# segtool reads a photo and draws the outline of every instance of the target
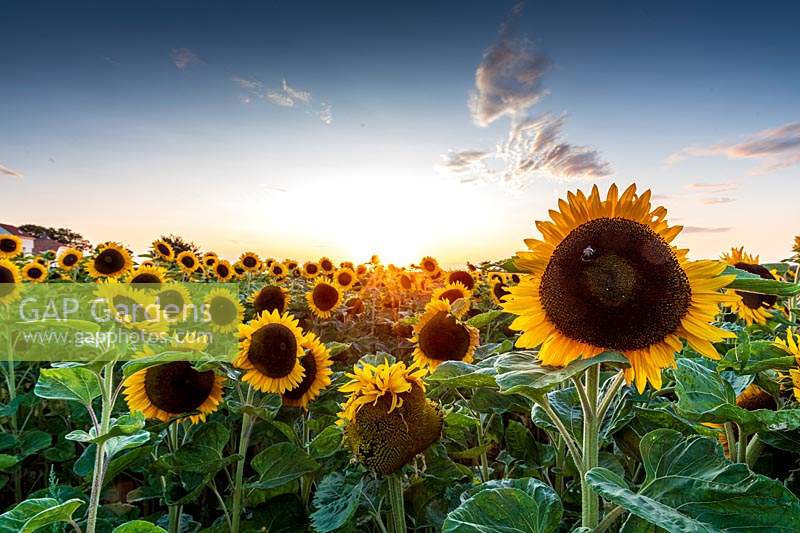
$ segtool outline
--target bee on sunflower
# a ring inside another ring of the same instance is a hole
[[[461,318],[469,309],[472,296],[472,292],[459,282],[453,282],[437,289],[433,293],[431,299],[434,300],[445,300],[451,304],[453,304],[458,300],[463,300],[465,304],[454,310],[458,318]]]
[[[274,311],[269,313],[265,312],[249,323],[239,327],[240,338],[238,355],[233,362],[234,367],[244,370],[243,380],[262,392],[282,394],[289,390],[297,388],[301,383],[305,375],[304,367],[300,361],[304,355],[302,330],[299,328],[297,319],[288,314]]]
[[[385,362],[376,366],[368,364],[356,365],[353,372],[345,375],[351,380],[338,389],[349,395],[339,414],[339,424],[345,426],[345,442],[359,461],[378,474],[389,475],[397,471],[440,438],[443,425],[443,415],[440,407],[425,396],[425,386],[422,380],[427,371],[413,366],[409,368],[402,362],[391,364]]]
[[[200,261],[194,252],[187,250],[178,254],[176,258],[176,262],[181,270],[187,275],[190,275],[200,268]]]
[[[315,316],[322,319],[328,319],[340,304],[342,299],[341,293],[337,285],[321,275],[314,283],[312,287],[306,294],[306,299],[309,306]]]
[[[112,242],[108,242],[99,246],[95,255],[89,262],[87,268],[90,275],[94,278],[111,278],[115,279],[125,275],[129,272],[133,265],[131,255],[128,250],[116,243]]]
[[[133,270],[128,277],[128,283],[135,284],[151,284],[158,285],[165,282],[167,278],[165,270],[161,267],[145,265],[143,264]]]
[[[290,297],[287,290],[277,285],[266,285],[251,295],[250,301],[257,316],[264,312],[270,313],[276,311],[281,314],[287,310],[290,301]]]
[[[733,312],[744,320],[747,325],[757,324],[764,325],[771,316],[769,311],[774,308],[777,302],[777,297],[773,295],[764,295],[742,291],[726,290],[729,294],[735,295],[735,301],[731,302],[730,306]],[[766,268],[759,264],[759,255],[754,256],[744,251],[744,247],[730,249],[730,253],[722,254],[722,260],[738,269],[757,275],[761,278],[771,280],[775,279],[774,275]]]
[[[0,304],[8,304],[12,303],[18,299],[20,294],[20,289],[18,285],[22,282],[18,267],[8,259],[0,258]]]
[[[208,292],[204,300],[205,307],[209,320],[209,324],[212,330],[222,333],[226,333],[236,331],[243,319],[244,315],[244,310],[236,294],[233,293],[223,288],[216,288]]]
[[[10,234],[0,234],[0,259],[10,259],[22,253],[23,249],[23,245],[22,241],[18,236]]]
[[[335,272],[333,279],[335,283],[338,285],[341,290],[345,291],[351,288],[355,283],[357,279],[355,273],[351,268],[344,267]]]
[[[453,314],[451,304],[446,300],[433,300],[426,305],[425,311],[413,329],[414,335],[411,340],[415,347],[413,355],[415,363],[421,367],[428,366],[435,369],[443,361],[462,361],[468,363],[472,363],[474,353],[479,341],[479,330],[460,321],[458,317]]]
[[[302,268],[302,272],[303,276],[307,279],[314,279],[319,275],[320,271],[319,265],[316,262],[308,261],[303,264]]]
[[[244,268],[248,272],[256,272],[260,269],[261,261],[259,257],[256,253],[252,252],[245,252],[240,256],[239,261]]]
[[[215,374],[214,370],[198,371],[188,361],[174,361],[145,368],[130,375],[123,382],[125,399],[131,412],[142,412],[146,418],[167,422],[175,418],[188,418],[192,424],[205,422],[207,416],[217,410],[222,400],[225,378]]]
[[[170,243],[162,239],[158,239],[152,243],[152,251],[154,252],[155,256],[160,258],[165,261],[170,262],[175,259],[175,252],[173,248]]]
[[[62,251],[57,258],[57,262],[60,268],[66,271],[70,271],[77,266],[83,257],[82,251],[70,247]]]
[[[24,280],[35,283],[41,283],[46,281],[48,273],[47,268],[37,261],[33,261],[23,266],[22,271],[22,276]]]
[[[309,403],[318,397],[323,390],[331,383],[332,363],[329,350],[313,332],[307,332],[302,338],[300,345],[304,351],[304,355],[299,360],[304,372],[304,376],[297,387],[285,391],[282,395],[284,405],[306,409]]]
[[[717,261],[688,261],[687,252],[670,244],[683,228],[668,225],[665,219],[667,212],[663,207],[651,208],[650,190],[638,195],[634,184],[619,195],[616,185],[611,185],[604,201],[595,185],[589,197],[580,191],[559,202],[559,211],[551,211],[552,221],[536,222],[543,239],[526,239],[529,250],[518,253],[517,266],[527,274],[510,292],[502,308],[518,316],[510,327],[522,333],[515,344],[520,347],[540,348],[538,355],[544,366],[563,366],[578,358],[588,358],[607,350],[617,351],[627,357],[631,366],[625,370],[625,378],[642,392],[649,381],[656,388],[662,387],[661,369],[675,366],[674,354],[683,348],[681,337],[698,352],[714,360],[720,357],[712,343],[734,337],[733,333],[712,326],[719,304],[733,301],[733,297],[718,292],[733,280],[733,276],[721,276],[725,264]]]

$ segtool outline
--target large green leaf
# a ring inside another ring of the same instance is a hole
[[[505,394],[522,394],[536,401],[540,399],[544,394],[572,377],[580,374],[593,365],[601,363],[611,363],[619,365],[629,365],[628,360],[622,355],[616,352],[604,352],[588,359],[579,359],[562,368],[542,366],[539,362],[536,352],[524,351],[507,353],[498,357],[494,364],[497,374],[495,378],[501,392]]]
[[[168,533],[164,529],[152,523],[142,520],[134,520],[121,525],[115,528],[111,533]]]
[[[318,485],[313,502],[315,510],[310,516],[312,528],[319,533],[327,533],[339,529],[350,521],[358,507],[364,483],[360,477],[352,475],[348,476],[339,472],[332,472],[324,477]]]
[[[641,521],[649,522],[670,532],[787,532],[800,530],[800,501],[779,482],[752,472],[743,464],[733,464],[724,458],[721,446],[716,440],[704,437],[684,437],[674,430],[660,429],[646,435],[641,441],[641,453],[646,476],[638,492],[633,491],[623,479],[606,468],[594,468],[586,474],[588,482],[603,498],[623,507],[634,515],[625,526],[627,531],[640,531],[645,529]]]
[[[559,526],[563,511],[561,502],[554,490],[537,479],[527,478],[526,479],[493,481],[470,490],[471,496],[457,508],[448,514],[442,529],[442,533],[480,533],[491,532],[547,533],[555,531]]]
[[[427,381],[448,387],[456,388],[460,387],[467,388],[485,387],[492,388],[497,388],[494,375],[496,372],[494,368],[490,367],[481,367],[460,361],[446,361],[437,366],[436,370],[426,378]]]
[[[715,423],[736,422],[748,435],[761,430],[782,431],[800,428],[800,409],[785,409],[777,411],[759,409],[750,411],[736,405],[736,394],[732,386],[716,372],[690,359],[680,359],[674,374],[676,380],[677,408],[679,412],[688,418],[702,422],[711,422]]]
[[[729,265],[721,275],[735,275],[736,277],[726,288],[741,291],[781,296],[786,297],[792,296],[800,292],[800,285],[781,281],[764,279],[757,275],[736,268]]]
[[[481,328],[486,326],[495,321],[503,315],[508,314],[501,310],[491,310],[479,314],[472,317],[467,321],[468,325],[472,326],[476,328]]]
[[[43,527],[53,524],[70,521],[74,512],[83,504],[82,500],[75,498],[61,503],[53,498],[37,498],[23,501],[10,510],[0,516],[0,533],[32,533]]]
[[[342,429],[338,426],[332,425],[327,427],[312,440],[309,446],[309,454],[315,459],[320,459],[329,457],[341,449],[342,441]]]
[[[59,367],[57,368],[41,369],[34,391],[37,396],[48,399],[67,400],[77,401],[85,405],[90,405],[93,400],[101,395],[101,388],[97,375],[92,371],[82,367]]]
[[[770,341],[759,340],[757,341],[738,343],[736,347],[730,349],[718,363],[718,370],[732,370],[740,374],[755,374],[761,371],[773,369],[778,370],[788,370],[797,366],[797,362],[794,356],[788,353]]]
[[[260,475],[256,482],[248,484],[248,488],[261,489],[269,489],[281,486],[291,481],[298,479],[304,475],[316,471],[320,465],[314,460],[301,448],[292,443],[286,442],[280,442],[269,447],[254,457],[251,463],[253,468]]]
[[[97,436],[94,428],[90,428],[89,432],[81,430],[75,430],[63,436],[65,439],[78,442],[98,444],[106,441],[114,437],[129,435],[136,433],[145,426],[145,419],[143,414],[139,411],[128,414],[126,414],[112,421],[109,431],[102,435]]]

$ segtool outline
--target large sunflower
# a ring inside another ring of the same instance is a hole
[[[130,410],[142,412],[148,419],[156,419],[166,422],[177,417],[188,417],[192,423],[204,422],[207,416],[217,410],[222,399],[224,376],[215,375],[214,370],[200,371],[194,369],[190,363],[185,361],[175,361],[145,368],[134,373],[124,380],[124,394]]]
[[[90,275],[94,278],[99,278],[103,277],[112,278],[118,278],[124,275],[132,268],[133,264],[130,253],[125,248],[114,242],[108,242],[98,247],[97,252],[93,259],[88,264],[88,270]]]
[[[82,252],[74,248],[67,248],[58,256],[57,261],[60,268],[67,271],[71,270],[77,266],[81,260],[83,256]]]
[[[245,252],[240,256],[239,261],[246,271],[251,272],[256,272],[259,270],[261,263],[259,256],[254,252]]]
[[[455,303],[459,299],[463,300],[465,305],[460,306],[457,310],[453,309],[458,318],[462,317],[469,309],[472,295],[472,292],[459,282],[452,282],[435,290],[432,295],[431,300],[445,300],[451,304]]]
[[[9,234],[2,234],[0,237],[0,259],[7,258],[12,258],[21,253],[23,250],[22,240],[18,236]]]
[[[176,262],[180,268],[185,274],[190,275],[200,268],[200,263],[195,253],[187,250],[179,253],[176,258]]]
[[[308,261],[303,264],[302,269],[303,276],[309,279],[315,279],[320,272],[320,267],[316,262]]]
[[[569,193],[567,201],[559,200],[559,211],[550,211],[552,221],[536,222],[543,239],[525,239],[529,250],[518,253],[517,266],[528,273],[506,298],[505,310],[518,315],[510,327],[522,332],[516,346],[532,348],[540,346],[539,357],[544,365],[563,366],[580,357],[588,358],[607,350],[618,351],[627,357],[631,366],[625,370],[626,379],[642,391],[649,380],[658,389],[661,385],[661,369],[675,365],[674,354],[682,349],[681,337],[686,339],[691,347],[709,358],[718,359],[719,355],[712,344],[735,335],[710,325],[718,311],[718,305],[733,298],[718,291],[732,281],[733,276],[720,276],[726,265],[717,261],[687,261],[686,252],[670,245],[682,228],[668,225],[665,219],[667,212],[662,206],[652,210],[649,190],[639,195],[633,184],[619,196],[617,186],[612,184],[604,201],[595,185],[587,198],[583,192]]]
[[[765,295],[741,291],[726,290],[726,292],[736,295],[735,301],[730,304],[732,310],[745,321],[747,325],[756,324],[765,324],[770,317],[769,309],[773,308],[777,302],[777,297],[773,295]],[[722,260],[738,269],[757,275],[762,278],[771,280],[775,279],[772,273],[766,268],[759,264],[759,256],[754,256],[744,251],[743,247],[738,248],[732,248],[730,253],[722,254]]]
[[[162,239],[158,239],[152,243],[152,248],[156,256],[160,257],[162,260],[169,261],[173,261],[175,258],[175,253],[173,248],[170,243]]]
[[[128,282],[132,284],[149,284],[158,285],[166,281],[166,273],[163,268],[154,266],[141,265],[132,271],[128,278]]]
[[[306,299],[310,308],[315,316],[325,319],[330,317],[333,312],[341,303],[342,296],[336,284],[329,281],[324,277],[320,276],[316,281],[311,289],[306,293]]]
[[[472,362],[475,349],[479,341],[479,330],[462,322],[452,313],[450,303],[445,300],[433,300],[426,305],[425,312],[414,327],[414,336],[411,342],[415,344],[414,361],[420,366],[428,366],[434,368],[444,361],[462,361],[468,363]]]
[[[341,290],[347,290],[351,288],[355,283],[357,278],[355,273],[351,268],[343,267],[336,271],[334,275],[334,280]]]
[[[46,281],[48,275],[47,268],[37,261],[33,261],[23,266],[22,271],[22,276],[24,280],[36,283],[41,283]]]
[[[290,297],[288,291],[281,287],[276,285],[266,285],[258,291],[254,292],[250,298],[256,317],[264,312],[270,313],[276,311],[283,314],[288,308]]]
[[[281,314],[274,311],[270,313],[265,312],[249,323],[241,325],[239,329],[240,337],[238,356],[233,361],[234,366],[245,371],[242,379],[262,392],[281,394],[300,385],[305,374],[304,368],[300,361],[304,354],[302,345],[303,335],[297,320],[288,314]]]
[[[300,358],[300,363],[304,370],[304,375],[302,380],[296,388],[287,391],[282,394],[283,404],[289,406],[306,408],[309,402],[317,398],[324,388],[331,384],[330,377],[332,373],[331,367],[332,363],[329,350],[314,333],[308,332],[302,337],[301,346],[306,353]]]
[[[234,331],[239,327],[243,319],[244,314],[244,310],[238,299],[237,295],[223,288],[216,288],[208,292],[204,300],[209,319],[209,324],[212,329],[220,333],[226,333]]]
[[[18,298],[20,293],[18,285],[21,281],[19,270],[14,263],[7,259],[0,259],[0,304],[9,304],[13,302]]]

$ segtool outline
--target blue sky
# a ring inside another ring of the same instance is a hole
[[[0,216],[3,222],[69,226],[95,241],[118,240],[140,251],[161,233],[177,233],[233,258],[246,248],[274,257],[312,258],[323,254],[360,261],[377,251],[390,261],[407,262],[429,253],[452,263],[511,255],[566,190],[635,181],[670,209],[671,220],[690,229],[678,240],[697,256],[713,257],[733,245],[743,245],[766,261],[786,257],[800,222],[794,199],[800,191],[800,43],[796,37],[797,3],[673,2],[556,3],[452,2],[169,3],[141,2],[126,5],[3,2],[5,27],[0,39],[0,179],[9,201]]]

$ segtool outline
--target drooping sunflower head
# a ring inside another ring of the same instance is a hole
[[[460,319],[469,309],[472,296],[472,292],[459,282],[452,282],[435,290],[432,295],[431,300],[445,300],[452,305],[458,300],[463,300],[463,304],[454,309],[454,311]]]
[[[242,379],[261,391],[280,394],[299,386],[306,373],[300,360],[305,354],[303,348],[303,335],[296,319],[288,314],[282,314],[275,311],[261,313],[256,319],[240,327],[239,353],[232,364],[245,371]]]
[[[69,271],[76,267],[80,262],[83,257],[83,255],[81,251],[74,248],[67,248],[60,253],[57,259],[58,264],[61,269]]]
[[[191,251],[187,250],[179,253],[176,258],[176,262],[181,270],[186,274],[191,274],[200,268],[200,263],[196,255]]]
[[[260,267],[261,261],[259,257],[256,253],[247,251],[249,252],[245,252],[240,256],[239,261],[247,272],[254,272],[258,271]]]
[[[300,364],[303,368],[305,374],[297,387],[282,393],[283,405],[306,408],[308,404],[319,396],[323,389],[330,385],[332,372],[331,368],[332,362],[328,348],[324,345],[314,333],[308,332],[303,336],[301,344],[304,354],[300,359]]]
[[[346,375],[352,380],[338,390],[350,394],[339,415],[341,424],[345,424],[345,441],[357,459],[370,469],[382,475],[388,475],[400,469],[418,454],[423,452],[440,437],[443,424],[443,416],[440,407],[426,398],[424,384],[421,379],[426,371],[407,367],[403,362],[389,364],[385,363],[376,366],[366,365],[354,367],[354,373]]]
[[[661,369],[674,365],[674,353],[682,349],[681,337],[686,339],[695,350],[711,358],[720,358],[712,343],[731,337],[731,333],[711,326],[719,304],[732,299],[718,291],[734,278],[721,275],[725,264],[714,261],[687,261],[685,250],[679,250],[670,244],[680,231],[681,226],[669,226],[665,220],[666,208],[651,208],[650,190],[638,195],[634,184],[620,194],[613,184],[603,200],[596,185],[589,196],[580,191],[559,202],[559,211],[550,211],[552,221],[536,222],[543,239],[527,239],[528,251],[518,252],[517,266],[528,273],[517,286],[509,288],[504,310],[519,315],[510,328],[524,332],[516,342],[519,347],[541,347],[538,355],[545,365],[562,366],[579,357],[590,357],[607,350],[621,352],[632,364],[626,371],[628,382],[635,379],[638,390],[643,390],[649,380],[657,389],[661,384]]]
[[[347,314],[351,316],[356,316],[361,314],[365,309],[365,305],[363,300],[356,296],[347,300],[345,304],[347,309]]]
[[[308,261],[303,264],[302,270],[303,276],[309,279],[315,279],[320,272],[319,266],[316,262]]]
[[[473,291],[475,284],[475,280],[473,276],[470,272],[462,270],[457,270],[449,273],[447,280],[448,284],[453,283],[459,283],[465,287],[468,290]]]
[[[21,239],[15,235],[3,233],[4,234],[0,234],[0,259],[8,258],[12,258],[23,252],[23,244]]]
[[[20,288],[18,285],[21,281],[20,273],[18,268],[14,263],[4,258],[0,260],[0,304],[9,304],[14,302],[20,296]]]
[[[152,243],[152,250],[156,256],[160,258],[165,261],[173,261],[175,258],[175,251],[170,243],[162,239],[158,239]]]
[[[24,280],[36,283],[41,283],[47,280],[48,273],[47,268],[37,261],[33,261],[23,266],[22,271],[22,276]]]
[[[436,259],[430,256],[424,256],[420,262],[420,267],[422,271],[429,275],[432,275],[438,272],[440,269],[438,262]]]
[[[367,274],[368,270],[368,266],[365,264],[360,264],[356,267],[355,271],[358,278],[361,278]]]
[[[479,330],[460,321],[452,312],[450,303],[446,300],[432,300],[427,305],[424,313],[414,328],[414,336],[411,341],[415,344],[414,359],[419,366],[428,366],[434,368],[444,361],[462,361],[468,363],[472,362],[475,349],[479,341]]]
[[[215,375],[214,370],[198,371],[187,361],[175,361],[145,368],[132,374],[124,380],[124,394],[130,410],[142,412],[146,418],[160,420],[166,422],[177,417],[188,417],[192,424],[206,421],[207,416],[216,411],[221,402],[225,377]]]
[[[222,333],[228,333],[236,330],[242,322],[244,314],[244,310],[236,294],[223,288],[215,288],[206,295],[204,302],[210,327],[215,331]]]
[[[334,282],[338,285],[340,289],[344,290],[348,290],[355,284],[356,280],[356,276],[355,272],[351,269],[346,267],[338,270],[334,275]]]
[[[317,262],[322,272],[326,274],[332,274],[335,270],[335,265],[331,259],[325,256],[324,256]]]
[[[299,268],[299,262],[293,259],[287,259],[283,262],[285,266],[288,271],[292,271]]]
[[[236,261],[232,266],[233,274],[233,278],[238,279],[243,279],[247,271],[240,261]]]
[[[342,299],[341,292],[335,283],[331,282],[324,277],[318,277],[311,289],[307,292],[306,297],[307,302],[314,315],[324,319],[329,318],[340,304]]]
[[[253,293],[250,300],[256,315],[257,316],[265,312],[270,313],[276,310],[279,314],[285,312],[288,307],[290,299],[288,292],[282,287],[275,285],[267,285]]]
[[[749,325],[755,323],[764,325],[770,317],[769,309],[773,308],[777,302],[777,297],[773,295],[766,295],[742,291],[733,291],[726,291],[737,296],[736,300],[731,303],[731,309]],[[722,260],[738,269],[757,275],[764,279],[775,279],[774,275],[766,268],[759,264],[759,255],[754,256],[746,252],[743,247],[731,249],[730,253],[722,254]]]
[[[152,266],[142,265],[132,271],[128,278],[128,282],[132,284],[149,284],[158,285],[166,281],[166,273],[164,269],[160,267]]]
[[[510,294],[508,287],[503,280],[497,281],[491,284],[489,293],[492,300],[496,305],[501,306],[503,305],[506,296]]]
[[[227,260],[219,260],[213,269],[215,275],[218,280],[222,282],[226,282],[230,280],[233,276],[235,272]]]
[[[88,264],[88,270],[90,275],[94,278],[99,278],[103,277],[112,278],[118,278],[124,275],[132,268],[133,264],[130,253],[127,249],[114,242],[109,242],[98,247],[97,252],[93,259]]]
[[[270,275],[274,277],[277,280],[283,280],[287,274],[287,270],[283,264],[275,260],[269,267],[269,271]]]
[[[397,284],[401,290],[406,291],[410,291],[416,288],[416,282],[413,273],[403,271],[398,275],[396,280]]]

